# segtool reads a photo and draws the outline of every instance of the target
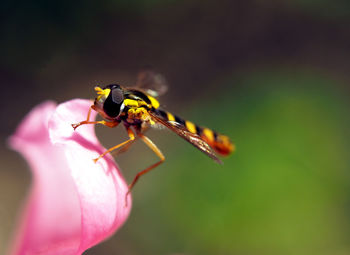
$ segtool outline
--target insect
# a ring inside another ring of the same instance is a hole
[[[126,88],[116,84],[107,85],[103,88],[95,87],[97,94],[93,104],[90,108],[86,120],[80,122],[72,125],[74,129],[82,125],[89,124],[101,124],[105,126],[113,128],[122,123],[126,129],[129,139],[107,150],[94,160],[96,162],[107,154],[118,149],[118,153],[125,152],[136,139],[140,139],[161,159],[138,173],[134,178],[129,187],[128,195],[140,177],[153,169],[162,163],[165,159],[164,155],[158,148],[144,133],[151,127],[163,126],[171,130],[190,143],[218,163],[223,163],[217,156],[215,152],[221,155],[227,155],[234,151],[235,147],[228,137],[204,127],[201,127],[159,108],[160,104],[156,97],[162,94],[166,91],[166,84],[164,78],[159,74],[149,71],[144,71],[139,73],[135,88]],[[100,121],[90,121],[91,109],[96,111],[105,119]]]

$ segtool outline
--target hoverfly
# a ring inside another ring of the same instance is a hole
[[[122,123],[126,129],[129,139],[107,150],[94,160],[96,162],[105,155],[115,150],[119,149],[118,153],[126,151],[135,140],[139,137],[160,159],[160,160],[137,174],[129,186],[128,195],[140,177],[153,169],[162,163],[166,159],[158,147],[144,134],[149,127],[164,126],[171,130],[190,143],[218,163],[223,163],[217,156],[215,152],[223,156],[228,155],[236,149],[234,145],[227,136],[217,133],[209,128],[201,127],[159,108],[160,104],[156,98],[166,91],[166,84],[164,78],[159,74],[149,71],[144,71],[139,73],[135,88],[126,88],[117,84],[112,84],[108,85],[103,88],[95,87],[97,94],[93,104],[90,108],[86,120],[80,122],[72,125],[74,129],[85,124],[101,124],[108,127],[115,127]],[[106,120],[96,121],[90,121],[90,114],[92,109],[96,111]]]

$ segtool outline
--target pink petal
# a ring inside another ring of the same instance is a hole
[[[26,158],[33,172],[33,182],[30,194],[16,236],[16,241],[11,254],[80,254],[85,250],[103,240],[114,233],[125,221],[130,211],[131,200],[126,208],[124,198],[127,191],[127,186],[112,158],[108,155],[95,164],[92,159],[96,157],[105,150],[98,141],[94,133],[94,125],[88,125],[81,126],[74,132],[71,124],[85,119],[91,102],[77,99],[62,104],[57,107],[51,102],[47,102],[38,106],[26,117],[10,140],[10,145]],[[92,120],[96,114],[92,114]]]

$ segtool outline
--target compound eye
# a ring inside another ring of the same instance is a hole
[[[109,117],[114,118],[118,116],[120,112],[120,109],[124,99],[124,95],[123,90],[119,87],[112,87],[110,92],[103,105],[103,109],[104,111]]]
[[[113,102],[119,105],[123,102],[124,98],[123,92],[122,89],[118,88],[114,88],[116,89],[112,89],[110,93],[111,93],[111,98]]]

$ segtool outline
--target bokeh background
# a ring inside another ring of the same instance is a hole
[[[217,164],[169,131],[151,131],[148,136],[155,141],[167,157],[167,161],[140,181],[133,191],[133,209],[129,219],[120,231],[109,240],[85,252],[85,254],[180,254],[301,255],[305,254],[334,255],[350,254],[350,139],[349,99],[350,65],[350,2],[346,0],[235,0],[205,1],[195,0],[67,1],[8,1],[1,2],[0,45],[1,110],[0,231],[0,253],[3,254],[8,244],[18,211],[29,188],[30,176],[26,162],[16,153],[8,149],[6,140],[29,110],[40,102],[50,99],[60,102],[74,98],[94,98],[94,85],[115,82],[128,86],[133,85],[138,70],[144,67],[152,67],[166,77],[170,86],[167,94],[161,98],[163,108],[201,125],[205,125],[230,136],[237,146],[236,154],[224,160],[223,166]],[[118,156],[117,160],[129,182],[137,172],[158,159],[141,143],[137,143],[128,153]],[[112,130],[98,126],[97,132],[103,144],[108,147],[125,139],[126,135],[122,127]]]

